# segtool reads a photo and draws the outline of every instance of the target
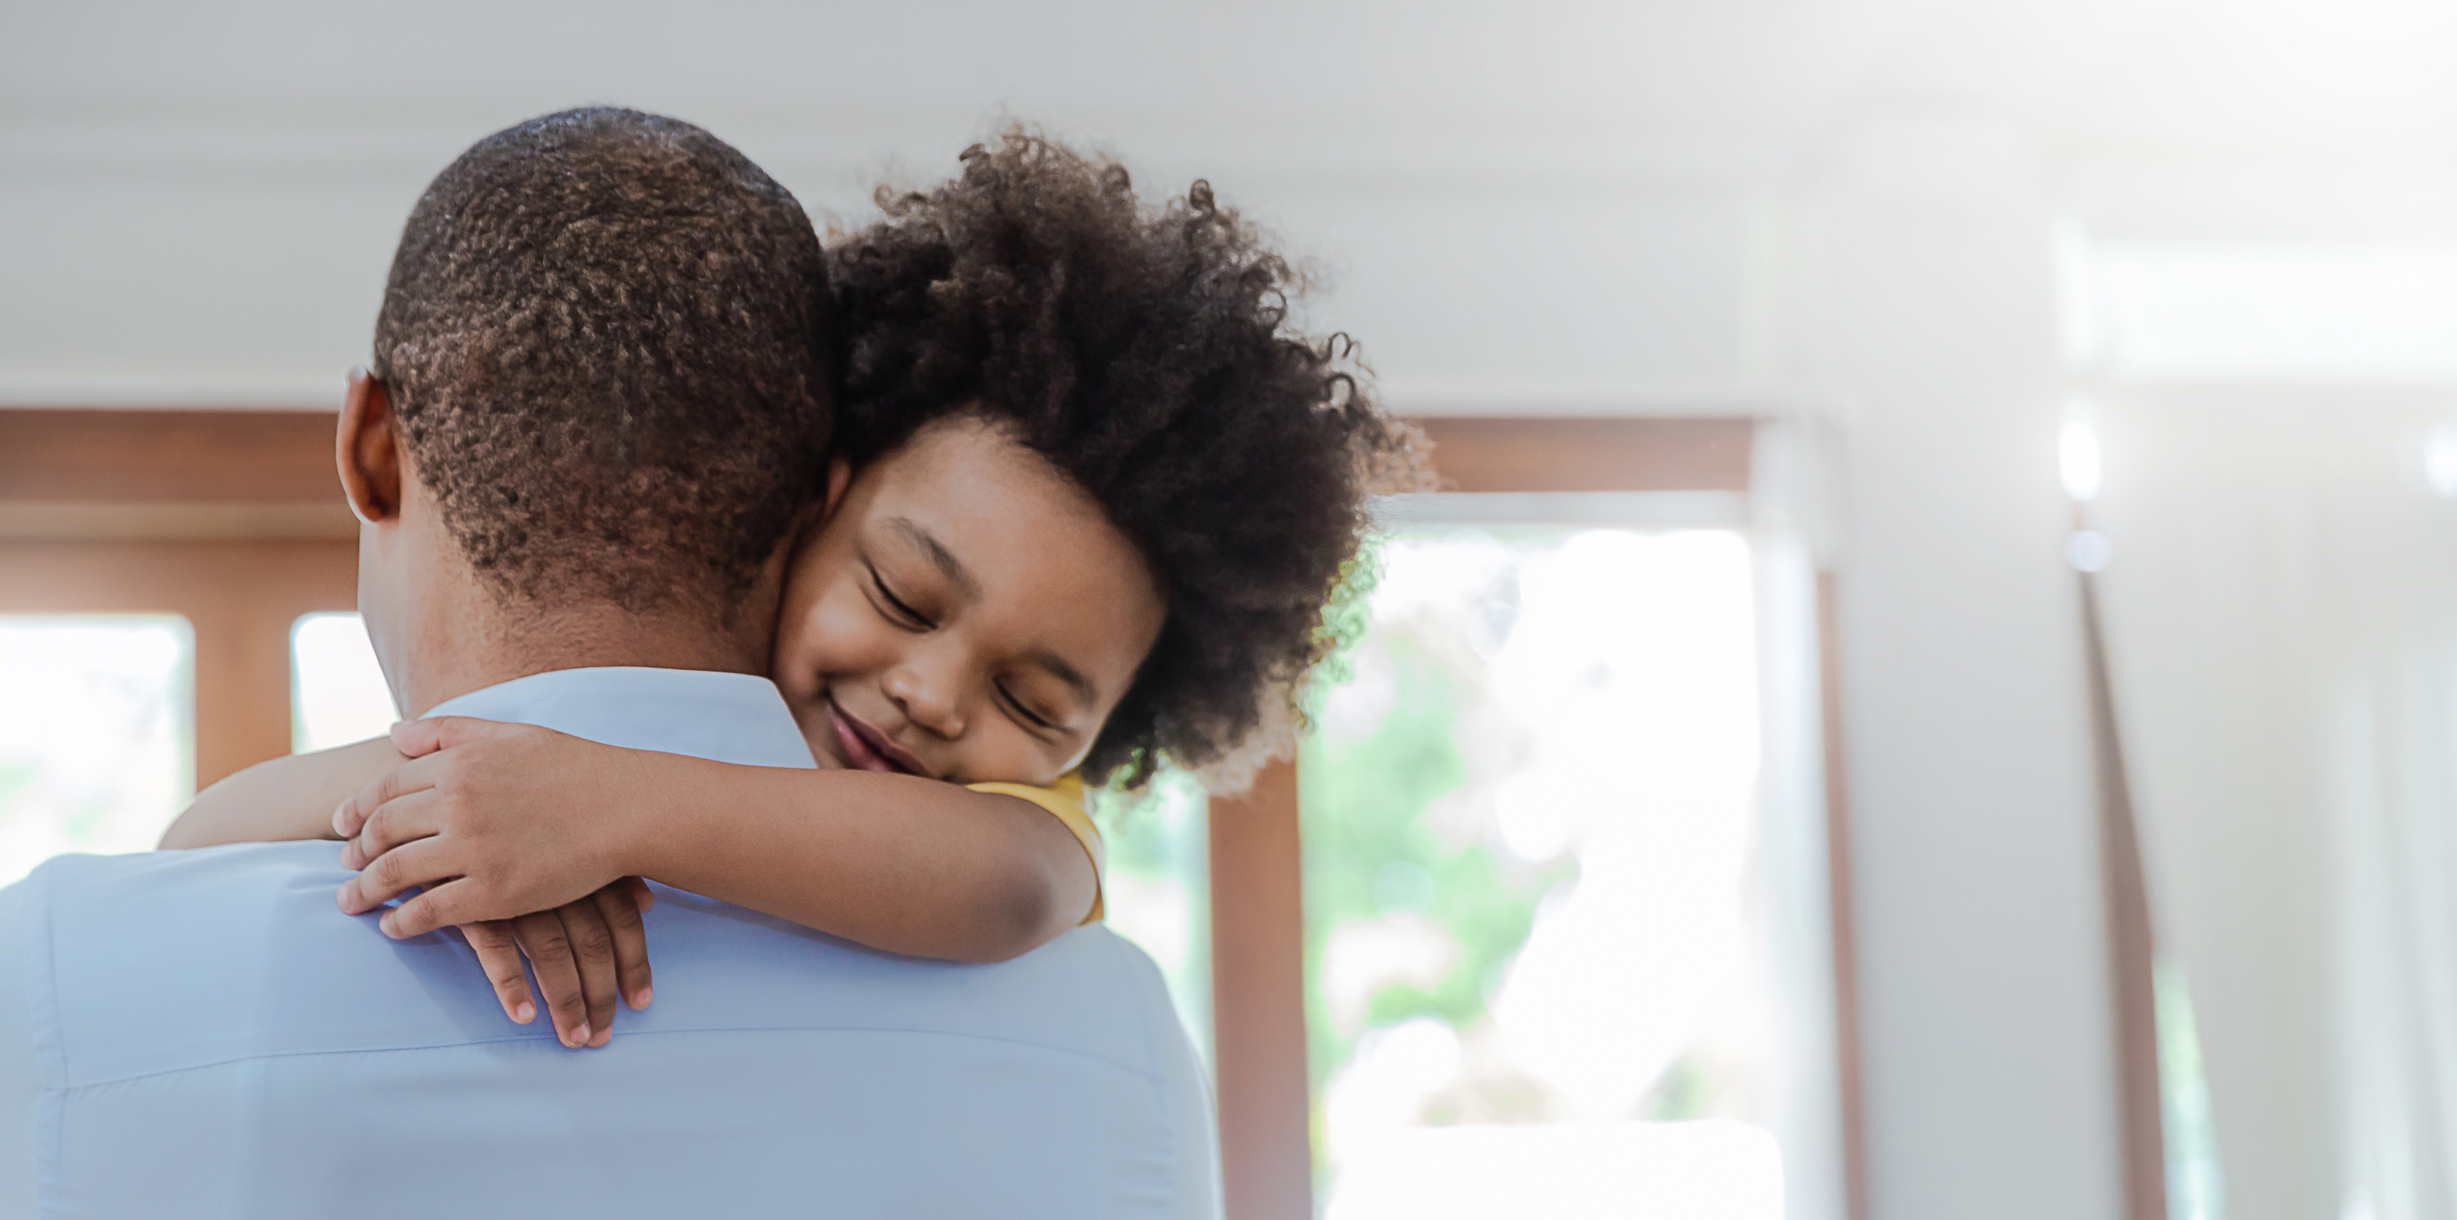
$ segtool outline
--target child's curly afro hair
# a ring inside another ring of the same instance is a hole
[[[840,450],[857,467],[892,449],[934,418],[966,413],[1001,422],[1085,489],[1151,562],[1170,606],[1155,648],[1085,759],[1086,780],[1140,787],[1163,763],[1209,771],[1217,784],[1285,746],[1305,673],[1336,645],[1324,611],[1351,581],[1373,494],[1425,486],[1423,435],[1373,403],[1345,335],[1314,341],[1288,328],[1288,304],[1303,278],[1202,181],[1155,210],[1139,204],[1124,168],[1019,128],[963,153],[961,174],[930,192],[878,195],[886,218],[838,242],[831,255],[841,332]]]

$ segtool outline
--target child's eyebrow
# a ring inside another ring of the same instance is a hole
[[[1042,668],[1068,685],[1086,705],[1095,705],[1099,702],[1097,689],[1090,679],[1063,658],[1045,649],[1038,649],[1027,655],[1026,659]]]
[[[967,601],[980,599],[981,590],[977,580],[965,565],[924,527],[909,518],[899,516],[888,519],[887,525],[923,551],[938,570]]]

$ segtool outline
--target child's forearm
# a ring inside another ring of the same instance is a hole
[[[626,870],[893,953],[986,963],[1015,957],[1074,927],[1092,907],[1097,882],[1091,862],[1072,832],[1047,812],[1023,800],[915,777],[859,771],[810,771],[732,766],[656,755],[645,799],[630,803]]]
[[[318,752],[281,757],[231,775],[205,790],[166,831],[159,845],[165,849],[185,849],[239,842],[264,842],[336,838],[330,822],[336,805],[405,760],[386,737]]]

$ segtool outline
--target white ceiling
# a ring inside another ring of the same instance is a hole
[[[427,177],[475,137],[531,114],[583,102],[618,102],[692,118],[738,144],[825,215],[858,223],[879,179],[928,180],[1005,115],[1118,151],[1152,191],[1205,175],[1327,271],[1313,320],[1361,334],[1394,402],[1410,410],[1751,410],[1835,391],[1796,356],[1797,214],[1827,191],[1932,193],[1993,174],[2052,213],[2122,237],[2457,237],[2457,6],[2384,2],[1945,3],[1932,0],[1656,0],[1646,3],[969,3],[48,4],[0,4],[0,402],[324,404],[363,349],[398,223]]]

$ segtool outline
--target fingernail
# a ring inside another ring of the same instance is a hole
[[[653,997],[653,988],[643,987],[636,992],[632,1001],[632,1006],[637,1010],[642,1010],[649,1006]]]
[[[532,1003],[524,1001],[516,1005],[512,1015],[516,1023],[527,1024],[534,1019],[536,1011]]]
[[[587,1043],[591,1036],[590,1026],[584,1023],[574,1029],[570,1046],[578,1047]]]
[[[610,1042],[611,1034],[610,1030],[599,1032],[590,1042],[591,1047],[602,1047]]]

